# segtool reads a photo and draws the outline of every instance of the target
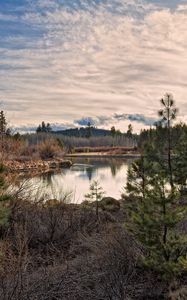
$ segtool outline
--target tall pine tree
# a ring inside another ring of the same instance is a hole
[[[183,137],[180,145],[175,149],[172,148],[171,133],[171,120],[175,118],[177,110],[173,107],[174,103],[169,94],[163,101],[164,108],[161,114],[167,123],[166,127],[167,133],[167,151],[160,149],[161,143],[155,143],[154,138],[150,137],[147,145],[142,146],[142,158],[133,163],[129,170],[128,175],[127,187],[128,195],[126,205],[128,221],[127,227],[140,243],[144,246],[146,253],[142,258],[143,265],[157,272],[171,282],[179,275],[183,273],[183,271],[187,271],[187,237],[179,228],[180,223],[185,220],[187,209],[187,205],[185,201],[181,204],[181,195],[178,188],[180,184],[183,188],[186,184],[187,175],[186,168],[186,138]],[[158,140],[158,135],[156,135],[156,140]],[[129,201],[132,199],[137,199],[134,201]]]

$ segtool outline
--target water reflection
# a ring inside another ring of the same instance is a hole
[[[33,197],[40,195],[41,198],[48,199],[53,199],[55,198],[60,200],[69,195],[68,200],[71,196],[71,202],[81,203],[84,199],[84,195],[88,193],[90,182],[94,180],[98,180],[108,196],[111,196],[119,199],[123,188],[126,183],[127,172],[128,166],[133,160],[115,159],[90,159],[77,159],[73,160],[73,165],[70,169],[62,170],[59,172],[52,172],[46,173],[36,177],[29,179],[29,184],[34,186],[34,191],[38,190],[37,191],[37,195],[33,193]]]

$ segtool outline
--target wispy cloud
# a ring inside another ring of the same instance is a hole
[[[116,114],[115,113],[114,118],[119,121],[128,120],[132,122],[136,122],[146,126],[151,126],[155,124],[158,120],[158,117],[157,119],[155,118],[146,117],[145,115],[141,114]]]
[[[4,14],[0,12],[0,21],[9,21],[10,22],[19,20],[18,19],[18,17],[14,15],[8,14]]]
[[[183,114],[187,116],[186,96],[187,82],[186,84],[187,72],[186,66],[187,60],[187,19],[186,4],[181,1],[177,7],[176,2],[172,1],[172,9],[158,5],[158,1],[123,0],[87,1],[55,1],[46,0],[39,1],[29,0],[19,15],[2,12],[0,7],[0,38],[3,42],[0,46],[0,100],[3,100],[4,106],[13,122],[24,124],[29,122],[40,123],[43,119],[53,123],[73,122],[71,120],[81,120],[83,115],[88,116],[102,125],[106,121],[98,119],[97,115],[112,116],[107,122],[119,121],[114,114],[123,116],[125,121],[135,121],[138,126],[149,125],[156,117],[159,106],[159,100],[165,92],[172,92],[176,96],[177,106],[182,107]],[[3,37],[6,28],[7,22],[11,22],[11,17],[15,23],[18,18],[20,22]]]

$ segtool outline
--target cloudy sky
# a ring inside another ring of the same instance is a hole
[[[187,122],[187,1],[176,0],[62,0],[0,0],[0,98],[1,106],[6,112],[10,123],[20,128],[32,127],[44,120],[51,123],[55,123],[57,127],[69,127],[84,124],[89,120],[99,127],[109,128],[113,125],[125,131],[130,122],[136,130],[151,124],[157,119],[157,111],[160,107],[159,100],[167,91],[173,93],[176,103],[180,110],[180,118]]]

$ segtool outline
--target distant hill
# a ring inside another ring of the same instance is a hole
[[[65,136],[82,137],[87,137],[88,135],[88,128],[82,127],[80,128],[76,128],[63,130],[57,131],[53,131],[53,133],[58,134],[64,135]],[[110,130],[100,129],[93,127],[90,128],[91,136],[97,137],[100,136],[109,136],[111,135],[111,131]]]

